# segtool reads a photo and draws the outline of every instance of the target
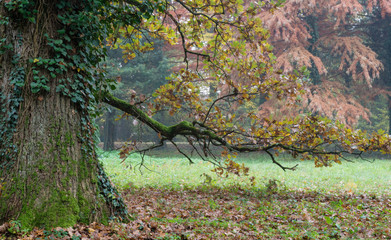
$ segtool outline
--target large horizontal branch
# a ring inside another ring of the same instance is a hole
[[[102,101],[132,116],[152,129],[161,135],[162,141],[166,140],[171,141],[177,136],[192,136],[199,140],[204,140],[211,143],[216,146],[226,147],[228,150],[236,152],[265,152],[271,156],[273,161],[284,170],[288,169],[293,170],[294,168],[285,167],[276,161],[270,150],[278,148],[293,152],[300,154],[308,153],[316,155],[320,155],[331,154],[338,155],[342,153],[349,153],[343,150],[337,151],[326,151],[323,149],[301,147],[297,147],[293,145],[285,145],[277,142],[267,145],[252,144],[249,146],[245,144],[236,145],[228,143],[224,138],[218,135],[211,129],[206,126],[202,123],[196,122],[183,121],[171,126],[167,126],[149,116],[143,111],[137,107],[108,93],[102,98]],[[360,152],[356,155],[359,155],[363,152]]]
[[[212,140],[216,141],[223,145],[226,145],[226,142],[220,137],[216,135],[216,134],[209,130],[200,129],[196,127],[191,123],[187,121],[183,121],[177,124],[171,126],[167,126],[149,116],[143,111],[138,108],[134,105],[130,104],[123,100],[117,98],[110,94],[106,94],[103,98],[102,101],[129,114],[141,122],[145,124],[158,133],[162,136],[170,140],[179,135],[192,135],[197,138],[208,138]]]
[[[261,148],[258,146],[250,147],[233,145],[224,140],[224,138],[217,135],[212,130],[207,128],[204,124],[196,122],[192,123],[188,121],[182,121],[177,124],[171,126],[167,126],[149,116],[143,111],[138,108],[134,105],[130,104],[125,101],[115,97],[108,93],[101,99],[106,103],[124,112],[129,114],[141,122],[145,124],[155,131],[168,140],[172,140],[175,136],[192,136],[198,139],[204,139],[210,141],[213,145],[218,146],[223,146],[227,148],[232,151],[241,152],[248,152],[263,151],[278,147],[278,145],[272,145]]]
[[[193,123],[187,121],[183,121],[177,124],[171,126],[167,126],[149,116],[143,111],[138,108],[134,105],[130,104],[125,101],[115,97],[108,93],[101,99],[106,103],[120,110],[129,114],[141,122],[145,124],[158,133],[169,140],[171,140],[175,137],[180,135],[185,136],[191,135],[198,139],[206,139],[211,141],[215,145],[220,146],[224,146],[233,151],[244,152],[259,151],[261,150],[257,148],[247,147],[241,147],[232,145],[228,143],[221,137],[216,134],[210,129],[202,128],[203,124],[197,123],[201,128],[196,127]],[[272,147],[268,147],[269,150]]]

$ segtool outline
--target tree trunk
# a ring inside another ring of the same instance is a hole
[[[380,77],[377,81],[377,85],[381,88],[385,88],[390,91],[391,83],[391,32],[390,34],[391,29],[390,22],[391,18],[387,17],[383,19],[380,15],[377,15],[378,21],[376,21],[368,28],[369,32],[369,36],[371,36],[372,40],[372,44],[371,48],[378,54],[378,57],[382,62],[384,66],[384,70],[381,72]],[[388,133],[391,134],[391,96],[387,96],[388,100],[388,114],[389,118],[388,127]]]
[[[110,151],[115,149],[114,143],[116,138],[115,125],[114,120],[115,122],[115,110],[111,108],[110,107],[107,111],[105,120],[104,129],[104,144],[103,149],[106,151]]]
[[[391,136],[391,96],[388,96],[388,106],[387,104],[388,110],[388,120],[389,118],[388,125],[388,134],[390,134]]]
[[[314,45],[316,44],[319,39],[319,33],[317,20],[318,20],[315,16],[311,15],[306,17],[306,22],[307,22],[310,29],[311,36],[312,38],[308,41],[312,44],[308,47],[309,52],[311,52],[314,56],[318,57],[319,53],[317,49]],[[310,70],[310,78],[315,86],[321,84],[321,80],[318,69],[317,69],[313,60],[311,60],[311,64],[312,66]]]
[[[76,101],[59,90],[58,86],[62,85],[71,91],[79,91],[70,87],[76,81],[74,76],[80,72],[76,68],[55,72],[48,68],[48,64],[39,65],[39,61],[46,59],[56,60],[53,69],[59,69],[65,60],[59,56],[59,52],[54,48],[51,39],[61,39],[60,32],[65,26],[58,21],[59,11],[57,4],[68,4],[73,7],[83,1],[36,0],[24,5],[18,1],[17,10],[12,10],[4,1],[0,3],[0,15],[4,21],[8,17],[7,23],[0,23],[0,40],[3,40],[0,50],[0,123],[2,129],[0,133],[0,192],[0,224],[11,219],[21,221],[23,228],[42,227],[48,228],[57,226],[68,227],[80,222],[87,223],[94,221],[106,222],[112,209],[100,192],[108,189],[112,190],[108,181],[96,158],[92,136],[93,132],[86,109],[80,102]],[[79,45],[80,39],[70,35],[69,45],[73,47],[68,51],[77,54],[86,47]],[[29,11],[35,20],[30,22],[21,10],[25,8],[36,9],[36,13]],[[83,5],[79,5],[74,11],[81,9]],[[69,81],[63,84],[64,79]]]

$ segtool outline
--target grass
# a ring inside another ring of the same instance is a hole
[[[315,168],[312,162],[300,162],[287,158],[280,161],[285,165],[292,166],[299,163],[297,171],[283,171],[263,155],[251,155],[241,156],[238,161],[246,164],[251,169],[249,177],[241,177],[219,178],[211,172],[212,164],[195,159],[194,165],[189,165],[185,158],[178,156],[171,156],[166,151],[154,156],[146,156],[145,163],[150,170],[142,169],[142,175],[137,165],[141,159],[136,155],[132,156],[122,164],[117,152],[101,152],[99,157],[112,180],[121,191],[122,198],[127,206],[131,221],[125,223],[113,221],[106,225],[94,222],[87,226],[79,224],[67,229],[57,228],[48,232],[37,228],[30,232],[19,232],[15,238],[22,239],[195,239],[352,239],[391,239],[391,201],[390,196],[391,176],[391,162],[387,160],[378,160],[372,163],[364,161],[348,162],[328,168]],[[256,176],[256,185],[252,186],[249,180],[251,176]],[[0,233],[0,239],[8,239],[9,234],[2,237]],[[209,183],[205,183],[209,176],[213,179]]]
[[[145,156],[145,166],[148,168],[138,166],[141,160],[140,155],[132,155],[122,164],[117,151],[112,152],[100,152],[100,158],[107,172],[117,187],[123,190],[131,186],[140,188],[145,187],[178,189],[189,188],[196,188],[206,183],[207,179],[206,175],[212,179],[209,185],[220,187],[240,186],[250,188],[264,188],[276,183],[279,188],[285,188],[291,190],[315,191],[326,192],[332,191],[354,193],[362,193],[388,195],[391,193],[391,161],[387,160],[376,160],[372,162],[361,160],[355,160],[355,162],[344,162],[341,164],[335,164],[331,167],[315,168],[313,162],[306,162],[289,159],[282,159],[281,161],[284,165],[291,166],[299,164],[297,171],[287,171],[285,172],[276,165],[265,155],[250,155],[238,158],[238,161],[243,163],[250,168],[250,177],[254,176],[256,180],[255,186],[250,186],[249,177],[242,177],[232,176],[228,178],[222,178],[210,171],[215,167],[210,163],[195,159],[195,164],[190,164],[184,157],[178,156],[166,156],[162,157],[154,156]]]

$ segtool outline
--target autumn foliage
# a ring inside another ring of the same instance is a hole
[[[355,0],[343,1],[336,0],[328,1],[302,0],[304,1],[287,0],[283,6],[272,13],[258,15],[263,21],[266,28],[270,30],[270,42],[276,48],[272,51],[276,54],[276,67],[281,68],[287,73],[291,72],[301,66],[305,66],[316,74],[311,75],[313,84],[318,85],[309,87],[303,96],[304,101],[298,109],[292,110],[297,113],[307,110],[338,120],[350,126],[355,126],[360,118],[369,122],[369,110],[361,103],[369,98],[360,98],[361,92],[356,92],[352,86],[360,86],[375,95],[380,94],[390,95],[388,93],[380,92],[378,87],[373,87],[374,81],[378,79],[384,67],[376,52],[369,47],[368,34],[364,26],[371,24],[375,19],[388,17],[391,13],[391,2],[386,0],[376,1],[359,1]],[[273,112],[276,107],[285,112],[292,112],[289,106],[283,106],[285,102],[277,103],[273,100],[261,106],[259,114],[263,116]]]
[[[275,150],[290,153],[295,157],[300,155],[303,160],[314,160],[316,166],[330,166],[334,162],[339,163],[343,153],[360,155],[363,151],[375,151],[390,152],[389,137],[380,132],[371,136],[358,130],[354,130],[342,124],[355,125],[360,117],[368,121],[370,113],[353,94],[346,94],[351,88],[344,79],[338,76],[342,73],[351,77],[353,84],[365,84],[369,89],[384,67],[372,49],[366,46],[361,33],[348,24],[360,24],[361,14],[380,9],[382,18],[390,14],[387,1],[370,1],[365,5],[355,1],[287,1],[283,4],[270,1],[260,3],[231,1],[178,1],[168,3],[149,19],[145,19],[141,29],[130,26],[120,28],[118,34],[111,37],[113,46],[124,49],[125,58],[136,49],[144,50],[144,46],[136,46],[141,31],[146,31],[151,36],[164,39],[184,58],[184,64],[153,95],[153,107],[148,103],[149,116],[158,111],[167,111],[172,115],[179,115],[184,121],[172,126],[165,126],[150,122],[148,117],[134,113],[139,106],[129,106],[109,96],[106,102],[130,114],[156,131],[162,142],[169,141],[174,144],[178,136],[184,137],[202,158],[212,157],[220,174],[226,170],[238,174],[247,172],[246,168],[233,163],[231,152],[264,152],[270,155],[272,161],[284,169],[295,169],[280,164],[275,158]],[[224,147],[223,155],[229,160],[221,162],[208,150],[211,145]],[[149,149],[136,149],[132,145],[124,148],[122,154],[124,158],[133,151],[144,153]],[[123,37],[135,38],[133,45],[122,44],[114,39]],[[259,106],[255,105],[261,97],[269,100]],[[310,76],[303,66],[313,71]],[[184,151],[178,150],[191,161]],[[320,78],[313,77],[316,71]]]

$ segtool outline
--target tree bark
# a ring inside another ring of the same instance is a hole
[[[5,39],[3,45],[10,44],[12,48],[6,48],[0,56],[0,110],[0,124],[5,130],[0,131],[0,150],[0,185],[4,187],[0,194],[0,224],[12,219],[20,221],[24,228],[41,227],[68,227],[78,223],[89,223],[95,221],[106,222],[113,209],[100,193],[103,185],[109,185],[107,178],[98,163],[93,145],[92,136],[93,131],[86,112],[80,104],[76,103],[56,89],[62,79],[73,79],[73,75],[78,73],[77,69],[67,71],[52,77],[48,69],[39,69],[42,74],[50,80],[44,86],[50,87],[36,93],[32,92],[32,83],[37,81],[34,77],[33,67],[36,59],[51,59],[58,58],[57,53],[48,44],[48,37],[55,38],[64,26],[58,21],[56,4],[66,1],[39,0],[31,2],[37,11],[35,22],[24,20],[18,12],[6,9],[4,1],[0,3],[0,16],[7,17],[9,22],[0,26],[0,38]],[[71,43],[75,50],[83,50],[78,44],[79,39],[71,39]]]

